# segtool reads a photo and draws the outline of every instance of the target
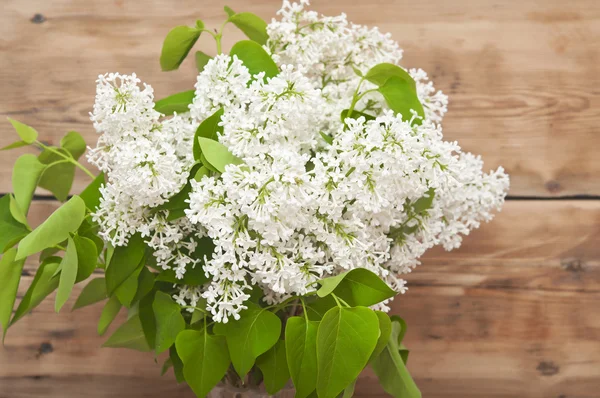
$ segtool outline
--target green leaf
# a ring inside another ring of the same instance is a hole
[[[101,195],[100,188],[105,182],[104,174],[100,173],[81,193],[80,196],[83,200],[86,206],[90,211],[94,211],[98,206],[100,202]]]
[[[365,76],[366,80],[370,81],[378,86],[382,86],[386,83],[388,79],[392,77],[396,77],[405,81],[406,81],[412,90],[412,91],[416,92],[416,84],[414,80],[407,71],[400,67],[396,65],[388,63],[382,63],[374,66],[369,70]]]
[[[5,195],[0,198],[0,253],[4,252],[18,242],[18,241],[29,233],[28,229],[14,218],[11,211],[11,199],[10,195]]]
[[[90,277],[97,267],[98,252],[96,244],[91,240],[85,237],[75,235],[74,240],[77,253],[78,265],[76,283],[80,282]]]
[[[138,289],[138,279],[142,269],[143,269],[143,265],[141,262],[139,265],[119,287],[117,287],[114,293],[116,295],[123,306],[130,308],[135,297]]]
[[[15,261],[16,253],[16,249],[9,249],[0,259],[0,284],[2,287],[0,290],[0,326],[2,327],[3,331],[2,341],[4,341],[15,301],[17,295],[18,287],[21,277],[21,273],[24,265],[25,259],[19,261]]]
[[[78,262],[77,249],[75,243],[71,237],[68,238],[68,243],[65,254],[60,264],[60,276],[58,289],[55,302],[55,311],[58,313],[70,296],[77,276],[78,268]]]
[[[151,292],[154,286],[155,280],[155,274],[150,271],[146,267],[142,267],[138,279],[138,284],[136,293],[134,298],[133,303],[139,302]]]
[[[185,330],[178,334],[176,341],[176,350],[183,363],[183,373],[187,382],[198,397],[205,397],[221,380],[225,375],[229,367],[230,362],[228,350],[225,338],[221,336],[210,335],[205,331]]]
[[[152,291],[148,294],[139,301],[139,315],[145,337],[149,347],[154,351],[156,339],[156,322],[153,308],[153,304],[155,296],[156,291]]]
[[[174,372],[176,379],[177,383],[182,383],[186,381],[185,378],[183,371],[183,363],[177,352],[175,345],[173,345],[170,349],[169,351],[171,360],[173,365]]]
[[[380,354],[386,346],[389,340],[392,330],[392,323],[389,316],[385,313],[381,311],[375,311],[379,321],[379,329],[380,331],[378,339],[377,344],[371,356],[370,361],[372,360]]]
[[[421,393],[409,373],[406,367],[403,359],[399,351],[398,338],[402,327],[399,322],[392,322],[392,332],[386,347],[371,363],[372,368],[377,376],[382,387],[386,392],[396,398],[421,398]]]
[[[29,126],[11,118],[7,118],[13,126],[19,136],[24,143],[30,144],[36,141],[38,137],[38,132],[33,128]]]
[[[28,213],[29,207],[39,180],[46,166],[41,163],[37,158],[37,157],[31,154],[24,154],[17,159],[14,166],[12,176],[12,185],[15,198],[20,209],[26,214]]]
[[[232,164],[238,165],[244,162],[239,158],[230,153],[227,147],[216,141],[203,137],[198,137],[198,140],[200,148],[207,161],[217,170],[222,173],[225,171],[225,166]]]
[[[239,58],[248,69],[251,75],[255,75],[261,72],[265,72],[265,78],[270,78],[279,74],[279,69],[277,65],[261,45],[253,41],[245,40],[236,43],[231,49],[230,54],[233,58],[234,54]]]
[[[173,367],[173,363],[170,357],[166,359],[161,369],[161,376],[164,376],[171,367]]]
[[[218,141],[218,137],[223,131],[223,127],[218,125],[224,112],[223,108],[219,108],[214,114],[210,116],[201,123],[196,131],[193,143],[193,149],[194,159],[198,161],[200,160],[200,156],[202,153],[198,139],[199,137],[203,137],[211,140]]]
[[[198,72],[202,72],[204,69],[206,65],[206,64],[213,58],[201,51],[197,51],[195,54],[196,65],[198,70]]]
[[[236,14],[235,11],[233,11],[230,7],[226,6],[224,6],[224,11],[227,13],[228,17],[231,17]]]
[[[370,306],[395,296],[396,292],[392,289],[374,273],[364,268],[357,268],[350,271],[331,277],[320,280],[321,288],[316,292],[320,298],[328,295],[334,293],[345,301],[351,306]]]
[[[262,45],[266,44],[268,39],[267,28],[267,23],[255,14],[247,12],[232,14],[229,18],[229,22],[231,22],[243,32],[249,39]]]
[[[398,114],[402,115],[404,120],[407,121],[411,120],[413,116],[411,110],[414,110],[419,116],[424,117],[424,111],[415,91],[411,87],[410,83],[396,76],[392,76],[381,86],[379,87],[379,91],[384,97],[391,110]],[[419,124],[421,123],[421,119],[415,119],[414,123]]]
[[[255,363],[256,358],[267,351],[278,342],[281,331],[281,320],[273,313],[252,303],[247,303],[248,308],[240,313],[240,320],[230,320],[226,323],[217,323],[214,327],[214,333],[225,336],[233,365],[236,371],[241,378],[245,377]]]
[[[330,145],[333,144],[333,137],[330,136],[322,132],[320,132],[320,134],[323,139],[326,143]]]
[[[256,359],[256,364],[261,371],[264,378],[263,382],[266,390],[269,394],[273,395],[285,387],[290,378],[290,372],[288,368],[286,356],[286,344],[284,340],[279,340],[271,349]]]
[[[79,196],[75,195],[53,213],[39,226],[22,240],[18,247],[17,259],[21,259],[67,240],[69,238],[69,234],[75,232],[81,224],[85,216],[85,204]]]
[[[75,175],[75,165],[66,160],[60,160],[47,165],[42,174],[38,182],[38,186],[51,192],[58,200],[62,202],[66,200],[71,190]]]
[[[83,288],[72,309],[74,310],[88,306],[104,300],[108,297],[106,290],[106,286],[104,278],[94,278]]]
[[[185,321],[181,313],[181,308],[178,304],[174,302],[170,295],[163,292],[157,291],[155,297],[153,307],[156,323],[156,345],[155,350],[157,355],[169,349],[174,344],[178,334],[185,329]]]
[[[345,388],[343,393],[342,398],[349,398],[353,397],[357,380],[356,378],[350,385]]]
[[[30,145],[26,142],[22,141],[17,141],[15,142],[10,144],[4,147],[0,148],[0,151],[8,150],[13,149],[24,147]]]
[[[418,214],[430,209],[432,205],[433,201],[435,197],[435,188],[430,188],[425,195],[414,202],[412,206],[414,212]]]
[[[201,320],[205,319],[206,314],[205,312],[195,309],[193,313],[190,321],[190,325],[193,325]],[[201,299],[204,300],[204,304],[196,304],[196,307],[201,308],[205,308],[206,304],[205,299]]]
[[[378,318],[373,311],[365,307],[346,308],[336,307],[326,313],[318,328],[317,335],[317,348],[318,370],[317,391],[319,398],[334,398],[346,388],[350,383],[356,379],[368,361],[376,345],[379,333],[379,323]]]
[[[9,208],[11,216],[19,223],[29,228],[27,219],[25,215],[20,208],[16,200],[12,194],[9,194],[10,203],[9,204]]]
[[[50,257],[41,263],[31,284],[20,303],[19,304],[11,321],[11,325],[16,322],[36,307],[45,298],[58,287],[59,279],[53,277],[60,264],[61,258],[57,257]]]
[[[392,323],[397,324],[393,331],[397,335],[396,340],[398,345],[401,345],[403,341],[405,334],[407,330],[407,325],[406,321],[402,318],[396,315],[394,315],[389,318],[391,319]]]
[[[174,114],[175,112],[179,113],[184,113],[189,111],[189,105],[192,104],[195,92],[195,90],[188,90],[190,91],[181,92],[167,97],[160,100],[155,103],[154,109],[162,114],[166,116]]]
[[[86,143],[82,136],[78,132],[70,131],[61,139],[60,144],[62,148],[66,149],[75,160],[77,160],[85,153],[86,149]]]
[[[309,396],[311,392],[315,390],[317,379],[317,368],[316,339],[319,322],[312,321],[308,321],[303,317],[291,317],[287,320],[285,332],[285,342],[287,358],[287,363],[296,391],[296,398],[305,398]]]
[[[170,31],[164,41],[161,53],[160,60],[161,67],[163,71],[168,71],[177,69],[186,57],[191,49],[199,38],[201,33],[201,29],[188,27],[189,26],[178,26]]]
[[[116,247],[108,265],[106,271],[107,292],[111,296],[116,290],[120,286],[137,270],[144,257],[146,246],[144,241],[140,234],[135,234],[130,238],[127,246],[122,246]]]
[[[357,119],[360,117],[364,117],[366,121],[376,120],[375,116],[370,115],[356,110],[353,110],[351,115],[349,115],[349,109],[346,109],[341,112],[340,118],[343,123],[347,117],[348,118],[349,117],[353,119]]]
[[[151,351],[146,340],[142,327],[142,324],[138,315],[136,315],[130,318],[113,333],[101,347],[120,348],[127,348],[139,351],[146,352]]]
[[[100,317],[97,330],[99,335],[103,335],[107,330],[110,325],[118,314],[121,308],[121,304],[116,296],[112,296],[108,300],[103,309]]]
[[[332,308],[338,305],[334,298],[330,295],[322,298],[315,296],[307,304],[305,308],[306,309],[306,313],[309,319],[314,321],[318,321],[322,320],[323,316]]]

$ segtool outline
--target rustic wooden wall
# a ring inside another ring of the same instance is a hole
[[[600,66],[600,0],[421,0],[417,1],[383,0],[356,2],[313,0],[315,8],[330,15],[344,11],[353,21],[377,26],[392,33],[405,49],[405,66],[419,66],[430,72],[438,87],[451,95],[450,111],[444,125],[446,137],[459,140],[465,149],[482,154],[489,168],[502,164],[511,175],[511,194],[504,210],[493,222],[470,235],[461,249],[448,254],[438,249],[428,254],[422,266],[409,276],[409,293],[395,301],[394,310],[409,320],[408,345],[412,349],[409,367],[426,397],[483,397],[588,398],[600,396],[600,159]],[[160,73],[158,59],[162,39],[170,27],[203,19],[209,26],[219,24],[223,17],[221,1],[177,0],[2,0],[0,18],[0,115],[10,116],[36,127],[45,141],[55,143],[67,130],[79,130],[91,143],[95,138],[88,117],[93,101],[95,76],[108,71],[135,72],[145,81],[151,83],[160,97],[189,88],[194,82],[193,65],[188,61],[179,72]],[[55,315],[50,300],[10,331],[5,348],[0,349],[0,398],[53,397],[191,397],[190,393],[167,377],[159,378],[159,368],[149,355],[99,348],[103,340],[95,335],[99,307]],[[233,0],[227,3],[234,9],[252,11],[269,20],[280,3],[276,0],[247,1]],[[0,153],[0,194],[11,191],[11,166],[19,153]],[[357,386],[358,397],[385,397],[368,372]],[[56,207],[55,201],[37,200],[32,207],[33,217],[41,219]],[[8,122],[0,122],[0,147],[12,142],[14,135]],[[242,37],[232,28],[226,32],[226,46]],[[212,52],[212,43],[204,37],[198,47]],[[22,292],[31,278],[32,266],[26,269]],[[76,191],[88,182],[81,176]]]

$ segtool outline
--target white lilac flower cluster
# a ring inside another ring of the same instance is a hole
[[[365,95],[355,108],[376,117],[340,120],[341,111],[348,108],[363,73],[380,62],[398,64],[403,54],[394,40],[376,30],[349,23],[344,15],[329,18],[305,9],[307,1],[283,4],[280,21],[274,20],[268,27],[269,41],[265,47],[281,69],[276,77],[265,79],[262,73],[253,76],[236,56],[219,55],[209,61],[197,79],[195,95],[189,114],[165,118],[153,110],[153,91],[134,76],[101,75],[92,119],[101,136],[97,147],[91,151],[90,160],[109,176],[95,220],[99,222],[104,238],[116,245],[123,245],[137,231],[145,237],[161,267],[174,270],[180,279],[188,268],[202,265],[210,283],[202,287],[181,287],[176,300],[194,306],[203,299],[216,322],[227,322],[230,317],[238,318],[255,286],[262,290],[264,301],[275,304],[293,295],[304,295],[314,290],[315,280],[358,267],[369,268],[400,293],[407,290],[402,276],[419,264],[419,257],[428,249],[438,244],[449,250],[459,247],[462,237],[501,208],[510,181],[502,168],[484,175],[480,158],[462,151],[456,142],[444,142],[440,123],[447,107],[447,98],[433,87],[422,70],[410,70],[426,116],[415,124],[416,114],[408,121],[390,111],[377,92]],[[192,142],[198,124],[222,108],[221,133],[217,139],[244,163],[227,165],[223,173],[212,173],[190,183],[192,187],[184,217],[171,221],[167,212],[155,209],[184,187],[194,162]],[[193,258],[199,238],[208,236],[214,244],[214,252],[208,258]],[[374,88],[366,81],[362,90]]]

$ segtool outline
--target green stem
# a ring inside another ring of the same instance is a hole
[[[48,150],[58,155],[73,164],[87,174],[90,178],[94,179],[97,177],[92,173],[80,163],[78,161],[71,157],[66,155],[50,146],[48,146],[39,141],[36,140],[35,143],[36,144],[40,147],[45,150]]]

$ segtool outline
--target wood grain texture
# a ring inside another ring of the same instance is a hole
[[[464,149],[482,154],[488,168],[504,165],[512,179],[511,195],[532,196],[600,195],[600,163],[596,155],[600,142],[600,45],[600,3],[596,0],[495,0],[426,1],[376,0],[366,2],[354,2],[314,0],[314,8],[330,16],[345,11],[353,22],[378,26],[392,33],[406,51],[404,65],[408,67],[422,67],[451,98],[450,111],[444,123],[446,138],[459,140]],[[195,80],[193,64],[187,61],[180,72],[160,73],[158,59],[162,40],[170,28],[179,24],[192,24],[196,18],[202,18],[208,26],[218,26],[223,18],[222,1],[110,0],[3,0],[0,18],[0,115],[13,117],[36,127],[45,141],[56,143],[66,131],[74,129],[83,133],[90,144],[97,139],[87,116],[93,104],[95,76],[108,71],[135,72],[145,81],[152,84],[158,98],[190,88]],[[269,20],[279,6],[279,0],[230,0],[228,5],[237,10],[250,10]],[[10,191],[10,170],[19,151],[0,157],[0,192]],[[3,121],[0,125],[0,146],[10,143],[14,135],[9,124]],[[232,27],[226,30],[224,49],[243,36]],[[212,53],[215,48],[209,37],[202,37],[198,47]],[[79,179],[74,191],[82,189],[85,179]]]
[[[393,312],[404,317],[409,325],[407,344],[411,351],[409,367],[425,397],[479,398],[483,397],[556,398],[590,398],[598,396],[597,388],[600,384],[600,233],[600,201],[510,201],[493,222],[472,233],[459,250],[449,253],[435,249],[426,255],[423,265],[407,276],[410,291],[393,302]],[[171,375],[159,378],[160,365],[153,362],[152,355],[117,349],[99,349],[103,341],[95,332],[101,305],[57,315],[53,312],[53,300],[49,299],[9,331],[5,348],[0,350],[0,398],[25,398],[43,396],[67,398],[92,397],[193,397],[184,387],[176,385]],[[366,371],[357,387],[357,397],[385,397],[373,375]],[[32,222],[37,223],[56,207],[56,202],[34,202]],[[34,268],[29,266],[20,288],[21,296],[32,277]]]

